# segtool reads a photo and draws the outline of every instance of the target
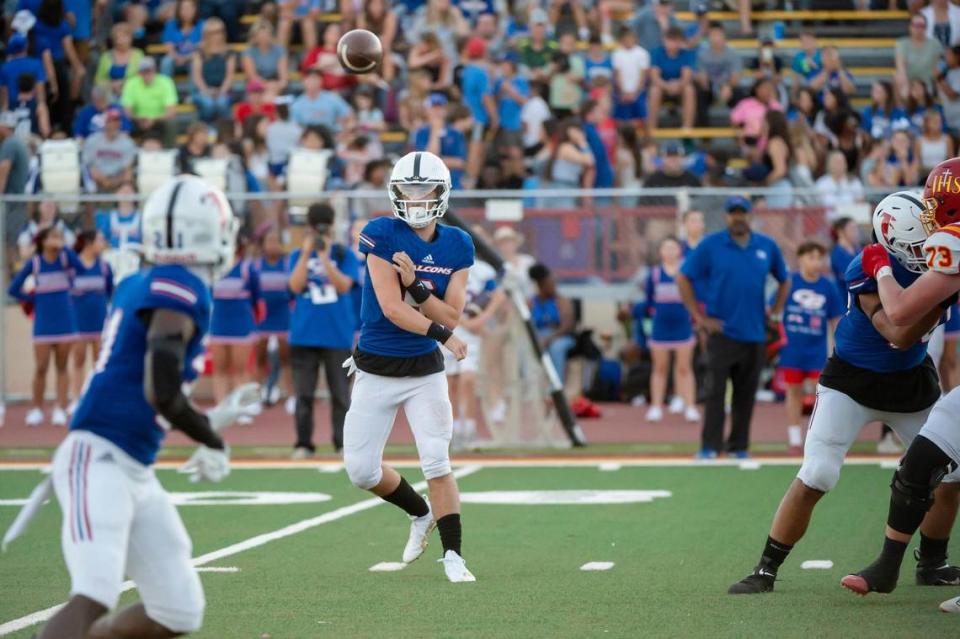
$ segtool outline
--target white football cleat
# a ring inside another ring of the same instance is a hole
[[[949,600],[942,602],[939,606],[940,611],[946,613],[960,613],[960,597],[956,597]]]
[[[42,424],[44,420],[43,410],[34,406],[27,414],[25,420],[26,425],[32,427],[38,426]]]
[[[53,410],[51,414],[51,423],[56,426],[67,426],[67,414],[62,407],[56,406]]]
[[[437,561],[443,563],[445,573],[449,581],[453,583],[472,582],[476,582],[476,577],[466,568],[464,559],[453,550],[447,550],[443,558]]]
[[[426,515],[419,517],[410,517],[411,521],[410,531],[407,543],[404,549],[402,558],[404,562],[408,564],[414,561],[420,557],[426,548],[429,542],[429,536],[436,526],[436,522],[430,509]]]
[[[647,411],[645,416],[645,420],[649,422],[660,422],[663,417],[663,411],[661,407],[657,406],[651,406]]]
[[[668,407],[668,412],[671,414],[678,414],[682,413],[685,407],[685,404],[682,398],[678,396],[674,396],[671,400]]]

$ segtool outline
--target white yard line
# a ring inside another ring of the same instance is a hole
[[[737,467],[746,466],[748,470],[766,466],[799,466],[802,462],[802,457],[756,457],[750,460],[723,459],[708,461],[695,460],[688,457],[671,457],[649,456],[623,457],[614,455],[606,456],[559,458],[543,458],[529,457],[484,459],[480,458],[454,459],[452,463],[483,468],[538,468],[598,467],[602,464],[614,464],[624,467],[673,467],[684,468]],[[281,461],[231,460],[231,470],[294,470],[299,469],[335,473],[343,469],[342,461]],[[863,466],[879,466],[884,469],[897,467],[900,457],[850,456],[844,460],[844,465]],[[49,462],[0,462],[0,471],[42,471],[49,468]],[[387,458],[385,462],[396,468],[418,468],[420,463],[413,459],[393,460]],[[179,468],[183,461],[163,461],[156,464],[156,468],[166,470]]]
[[[240,572],[240,567],[226,567],[206,566],[201,567],[197,567],[197,572],[214,573],[236,573]]]
[[[193,565],[199,566],[261,546],[276,540],[291,536],[321,525],[332,522],[375,507],[385,503],[381,498],[374,497],[292,524],[271,532],[258,535],[248,539],[197,557],[192,560]],[[0,636],[33,626],[52,617],[65,604],[59,604],[4,623],[0,627]],[[473,474],[482,469],[480,465],[467,465],[454,470],[454,476],[460,478]],[[127,581],[122,584],[122,592],[136,587],[132,581]],[[415,483],[414,488],[419,491],[426,488],[426,481]]]

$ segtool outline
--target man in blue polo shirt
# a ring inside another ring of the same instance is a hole
[[[708,378],[700,459],[713,459],[722,450],[725,415],[725,392],[728,378],[733,384],[731,431],[726,447],[728,454],[736,458],[748,458],[749,434],[755,396],[764,359],[768,326],[778,326],[789,290],[788,272],[782,253],[772,238],[751,231],[748,217],[751,207],[749,200],[735,195],[726,201],[727,229],[709,235],[686,257],[677,281],[684,304],[699,328],[707,333]],[[711,293],[704,313],[696,300],[694,287],[704,282]],[[772,308],[767,309],[766,285],[770,274],[780,283]]]
[[[295,420],[297,436],[293,459],[302,459],[313,454],[313,405],[320,364],[324,366],[328,388],[331,396],[332,444],[338,453],[342,448],[344,419],[350,403],[349,379],[341,364],[349,358],[356,324],[350,291],[359,278],[359,262],[354,252],[348,248],[333,242],[334,211],[327,203],[311,205],[307,217],[310,227],[306,231],[302,247],[290,256],[291,271],[288,283],[294,302],[290,323],[291,366],[296,398]]]
[[[649,130],[653,131],[657,129],[660,107],[665,99],[680,103],[682,125],[685,129],[693,127],[696,113],[696,89],[694,81],[694,70],[696,66],[696,54],[692,51],[684,48],[684,31],[679,27],[671,27],[666,32],[663,45],[652,50],[651,55],[650,84],[648,92],[647,122]]]

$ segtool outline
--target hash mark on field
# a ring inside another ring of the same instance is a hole
[[[622,468],[621,464],[613,462],[607,463],[601,463],[598,467],[599,470],[605,472],[613,472],[618,471]]]
[[[369,568],[369,572],[393,572],[400,571],[407,567],[407,564],[403,562],[381,562],[374,565]]]
[[[326,523],[338,520],[356,513],[368,510],[386,502],[378,497],[374,497],[286,526],[268,533],[261,534],[229,546],[197,557],[192,560],[193,566],[201,566],[266,544],[270,542],[297,534]],[[58,612],[65,604],[61,603],[7,622],[0,625],[0,636],[14,632],[46,621]],[[453,475],[459,479],[477,472],[483,468],[478,465],[467,465],[454,470]],[[121,587],[121,593],[133,589],[136,585],[131,581],[124,581]],[[427,486],[426,480],[413,485],[415,490],[424,490]]]
[[[894,459],[890,460],[885,460],[881,461],[880,466],[883,469],[894,469],[894,470],[898,469],[900,464],[899,459]]]
[[[236,573],[240,572],[240,567],[225,567],[205,566],[201,566],[196,568],[197,572],[220,573]]]
[[[604,571],[609,570],[615,565],[614,562],[598,561],[600,562],[590,562],[586,563],[580,567],[580,571]]]
[[[832,569],[834,565],[831,560],[807,560],[802,562],[801,567],[802,569],[811,570],[827,570]]]
[[[757,470],[761,468],[761,463],[757,461],[750,460],[746,461],[741,461],[737,467],[741,470]]]

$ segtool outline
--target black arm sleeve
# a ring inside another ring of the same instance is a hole
[[[220,436],[211,429],[209,419],[192,405],[182,391],[182,369],[186,351],[186,345],[180,335],[169,335],[149,338],[146,359],[144,386],[146,396],[157,412],[167,420],[171,425],[199,443],[215,449],[224,449],[224,444]]]

